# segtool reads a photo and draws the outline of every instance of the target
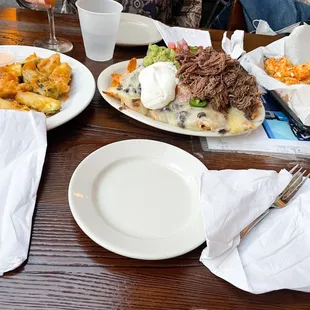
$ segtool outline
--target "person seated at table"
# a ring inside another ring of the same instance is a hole
[[[272,30],[277,31],[294,24],[301,22],[310,21],[310,0],[233,0],[229,0],[226,5],[218,16],[214,20],[212,24],[212,28],[226,30],[234,7],[236,3],[241,4],[241,10],[243,10],[243,19],[246,23],[246,30],[249,32],[255,31],[257,24],[255,24],[255,20],[262,20],[268,23]]]
[[[166,24],[172,25],[176,25],[184,27],[199,28],[202,15],[202,8],[203,0],[189,0],[187,1],[181,0],[116,0],[124,6],[123,12],[127,12],[142,15],[161,21]],[[68,11],[66,12],[64,6],[62,6],[62,1],[52,0],[16,0],[22,6],[27,7],[26,2],[38,5],[45,8],[56,4],[56,11],[62,11],[68,13],[76,13],[75,5],[76,0],[67,0],[67,5]]]

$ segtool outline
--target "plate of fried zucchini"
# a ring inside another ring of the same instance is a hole
[[[47,117],[47,130],[55,128],[65,123],[75,117],[85,109],[93,98],[95,91],[95,81],[91,72],[82,64],[69,56],[44,49],[28,46],[2,46],[0,48],[0,53],[10,53],[14,58],[14,62],[5,66],[0,68],[0,109],[11,109],[25,111],[30,111],[32,110],[44,113]]]

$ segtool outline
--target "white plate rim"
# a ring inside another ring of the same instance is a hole
[[[130,143],[134,143],[138,141],[138,143],[155,143],[167,146],[167,147],[175,149],[179,152],[180,151],[190,158],[196,161],[201,167],[201,175],[207,169],[201,161],[191,154],[185,151],[178,147],[166,143],[153,140],[145,139],[129,139],[108,144],[98,149],[91,153],[82,160],[75,170],[71,177],[68,189],[68,199],[71,212],[75,220],[78,225],[87,236],[99,245],[112,252],[126,257],[137,259],[146,260],[161,260],[168,259],[182,255],[187,253],[195,249],[201,245],[205,242],[205,237],[203,225],[202,211],[199,216],[200,220],[196,224],[197,230],[201,231],[197,235],[193,241],[191,246],[186,248],[181,249],[177,249],[169,254],[156,254],[151,256],[140,253],[132,253],[117,247],[117,246],[102,241],[102,239],[97,236],[93,234],[84,222],[80,217],[74,203],[74,198],[73,191],[74,183],[79,173],[80,167],[86,163],[84,162],[91,160],[94,155],[101,152],[105,149],[114,145],[125,144]],[[199,196],[200,194],[200,178],[199,180]]]
[[[162,37],[160,33],[157,29],[153,19],[150,18],[146,16],[126,12],[122,12],[124,13],[121,13],[121,19],[120,23],[122,21],[122,17],[124,17],[129,20],[130,18],[134,21],[139,21],[143,23],[149,27],[153,28],[156,34],[156,37],[155,35],[150,39],[146,41],[138,43],[136,43],[121,41],[117,38],[116,43],[117,46],[122,46],[124,47],[129,46],[127,47],[134,46],[146,46],[150,44],[155,44],[161,41],[162,41]]]
[[[102,97],[113,107],[122,113],[138,121],[155,128],[174,133],[193,136],[206,137],[226,137],[244,135],[248,134],[260,127],[263,122],[265,118],[265,109],[263,103],[259,109],[259,114],[256,122],[257,126],[253,129],[242,133],[234,134],[229,133],[221,134],[216,132],[206,131],[196,131],[185,129],[179,128],[175,126],[154,120],[150,118],[128,108],[123,109],[123,107],[118,100],[102,93],[107,89],[111,79],[110,74],[120,72],[125,72],[128,61],[123,61],[114,64],[108,67],[101,72],[97,80],[97,87]],[[137,59],[139,65],[142,63],[143,59]]]
[[[46,118],[46,123],[47,131],[58,127],[66,123],[71,120],[78,115],[89,105],[93,98],[96,90],[96,83],[93,75],[89,69],[83,64],[77,60],[65,54],[59,53],[61,58],[61,62],[68,62],[74,64],[82,69],[85,76],[85,80],[88,80],[89,86],[79,89],[79,92],[86,94],[87,98],[86,100],[82,101],[77,100],[73,108],[67,109],[62,110],[54,115],[50,116]],[[12,51],[13,55],[15,50],[29,49],[29,54],[36,52],[39,56],[43,54],[46,55],[42,57],[48,57],[53,54],[59,52],[52,51],[47,49],[24,45],[1,45],[0,50]],[[74,79],[74,71],[72,71],[72,75]],[[74,96],[78,94],[77,92]]]

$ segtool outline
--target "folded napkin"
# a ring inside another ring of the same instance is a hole
[[[283,169],[279,174],[273,171],[247,170],[234,171],[229,169],[223,171],[206,171],[202,178],[201,197],[207,247],[203,250],[200,260],[211,272],[243,290],[257,294],[280,289],[289,289],[310,292],[310,194],[310,180],[305,184],[285,208],[273,211],[259,224],[254,228],[240,241],[239,233],[270,206],[277,196],[289,182],[291,175]]]
[[[210,35],[208,31],[193,29],[189,28],[175,27],[171,27],[164,24],[158,21],[154,21],[154,22],[164,41],[167,47],[169,43],[176,43],[184,39],[190,46],[201,46],[205,47],[212,46]]]
[[[32,222],[32,218],[35,204],[37,191],[41,175],[47,145],[46,138],[46,118],[44,114],[35,112],[26,112],[6,110],[0,110],[0,220],[0,275],[19,266],[26,260],[29,246]]]
[[[232,58],[237,59],[242,55],[245,54],[245,50],[243,49],[244,41],[244,31],[240,30],[235,30],[230,39],[227,38],[227,32],[224,33],[222,41],[222,48],[224,52],[232,57]]]
[[[205,30],[177,27],[171,27],[164,24],[158,21],[154,21],[154,22],[164,41],[167,47],[169,43],[176,43],[179,41],[184,40],[191,46],[201,46],[205,47],[212,46],[211,38],[209,32]],[[230,39],[227,38],[227,32],[224,33],[222,41],[222,48],[224,52],[232,57],[232,58],[237,59],[245,53],[243,47],[244,35],[244,31],[240,30],[235,30]]]

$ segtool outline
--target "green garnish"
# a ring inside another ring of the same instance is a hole
[[[163,46],[159,46],[150,44],[148,48],[147,56],[143,58],[143,63],[145,67],[146,67],[153,64],[157,62],[171,62],[177,66],[178,68],[178,64],[175,60],[175,51],[172,49],[167,48]]]
[[[195,98],[191,98],[189,102],[190,106],[195,107],[205,107],[209,104],[208,103],[206,100],[202,100]]]
[[[188,48],[192,51],[190,52],[197,53],[199,51],[199,47],[195,46],[191,46]]]

